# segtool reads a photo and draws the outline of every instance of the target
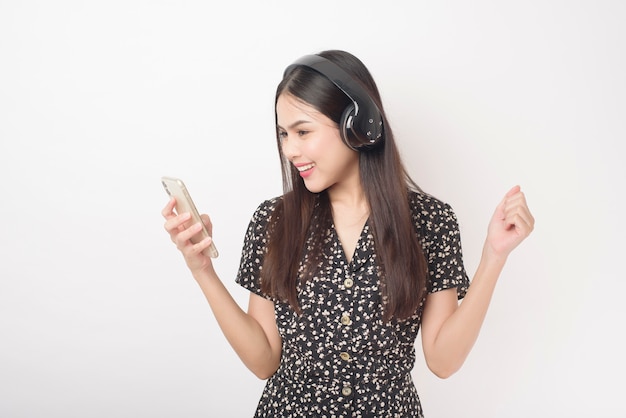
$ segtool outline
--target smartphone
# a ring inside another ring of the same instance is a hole
[[[183,181],[177,178],[164,176],[161,180],[163,186],[170,197],[174,197],[176,200],[175,212],[178,214],[189,212],[191,216],[191,220],[187,223],[187,227],[195,223],[200,222],[202,226],[202,230],[191,238],[191,243],[197,243],[209,236],[209,233],[201,219],[198,211]],[[203,251],[204,254],[212,258],[217,258],[219,254],[213,241],[210,246]]]

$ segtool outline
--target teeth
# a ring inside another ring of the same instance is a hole
[[[300,172],[302,172],[310,169],[314,167],[316,165],[313,163],[297,167],[297,170]]]

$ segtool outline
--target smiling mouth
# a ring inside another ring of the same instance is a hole
[[[300,166],[296,166],[297,170],[300,172],[304,172],[309,170],[311,169],[316,165],[313,163],[309,163],[311,164],[308,164]]]

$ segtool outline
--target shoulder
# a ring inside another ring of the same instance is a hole
[[[457,217],[452,207],[447,203],[429,194],[419,191],[411,191],[409,194],[409,201],[412,220],[418,233],[426,243],[440,240],[446,236],[455,236],[459,234],[459,227]]]
[[[427,259],[429,274],[428,289],[429,293],[454,287],[457,287],[457,295],[459,299],[463,298],[469,286],[469,281],[463,263],[459,225],[455,213],[450,205],[437,198],[422,192],[411,192],[409,198],[413,221]]]
[[[251,217],[248,227],[248,234],[265,235],[265,232],[274,213],[279,203],[282,199],[282,195],[265,200],[258,204]]]
[[[263,201],[259,204],[254,212],[253,217],[255,220],[268,219],[276,208],[278,204],[283,198],[282,196],[278,196]]]
[[[263,246],[267,242],[268,230],[268,225],[278,203],[281,199],[281,197],[275,197],[263,201],[257,206],[252,215],[247,228],[245,236],[244,252],[249,251],[257,246]]]
[[[277,196],[270,199],[267,199],[261,202],[254,211],[254,215],[260,217],[266,217],[272,214],[276,208],[276,205],[278,205],[278,202],[282,200],[283,196]]]
[[[454,212],[449,204],[431,195],[421,191],[415,191],[411,190],[409,193],[409,204],[412,216],[420,220],[421,223],[431,221],[437,218],[454,216]]]

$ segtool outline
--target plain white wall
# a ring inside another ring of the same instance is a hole
[[[512,2],[493,0],[426,2],[335,1],[297,2],[105,1],[0,1],[0,173],[2,177],[0,277],[0,417],[249,417],[264,385],[247,371],[223,338],[202,295],[162,228],[160,211],[167,199],[158,180],[162,174],[183,177],[202,211],[210,213],[220,254],[217,271],[244,308],[248,294],[234,283],[245,228],[257,203],[282,191],[273,134],[273,94],[285,66],[302,55],[332,48],[349,50],[361,58],[374,74],[410,172],[425,190],[451,203],[459,217],[468,272],[476,268],[488,219],[504,192],[521,183],[537,221],[535,233],[514,253],[500,281],[481,336],[463,369],[446,381],[429,374],[420,356],[413,374],[428,417],[625,417],[619,379],[625,375],[623,322],[626,317],[623,257],[625,231],[622,206],[626,172],[623,164],[626,108],[625,9],[623,1],[540,1]]]

